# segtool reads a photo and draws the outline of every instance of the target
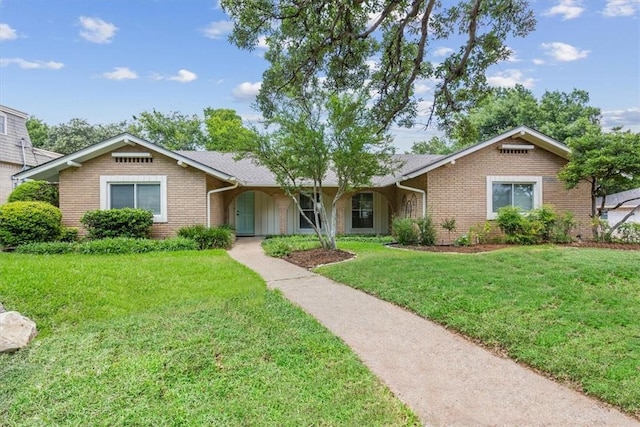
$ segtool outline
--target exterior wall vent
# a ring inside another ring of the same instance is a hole
[[[116,152],[112,153],[115,163],[152,163],[153,159],[151,153],[145,152]]]
[[[510,144],[503,144],[498,147],[500,154],[527,154],[534,149],[534,145]]]

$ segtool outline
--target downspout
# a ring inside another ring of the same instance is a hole
[[[211,228],[211,200],[210,196],[215,193],[218,193],[234,189],[238,187],[239,183],[235,177],[228,178],[230,182],[236,182],[232,186],[219,188],[207,192],[207,227]]]
[[[398,188],[422,194],[422,218],[426,217],[426,209],[427,203],[426,196],[426,192],[427,191],[416,188],[405,186],[400,184],[400,182],[396,182],[396,185]],[[407,178],[402,176],[402,180],[406,180]]]
[[[21,171],[24,171],[28,169],[26,158],[25,145],[25,141],[24,137],[22,138],[21,139],[21,147],[22,153],[23,165]]]

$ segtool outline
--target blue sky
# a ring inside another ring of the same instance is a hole
[[[264,50],[259,46],[252,52],[240,51],[226,41],[232,23],[214,0],[0,0],[0,103],[36,116],[49,124],[66,122],[73,118],[84,118],[93,123],[107,123],[131,119],[132,115],[152,109],[167,113],[174,111],[201,115],[204,108],[233,108],[248,121],[260,115],[250,107],[267,63],[262,57]],[[592,105],[602,109],[604,127],[619,125],[640,132],[640,0],[530,0],[538,21],[536,30],[526,38],[509,40],[508,45],[514,52],[511,59],[492,67],[486,75],[492,85],[510,86],[520,82],[539,97],[547,90],[571,91],[574,87],[589,91]],[[393,130],[400,151],[409,149],[413,141],[428,139],[436,131],[417,126],[410,130]],[[430,45],[428,59],[439,62],[455,42]],[[421,82],[418,90],[424,98],[425,112],[430,103],[432,82]]]

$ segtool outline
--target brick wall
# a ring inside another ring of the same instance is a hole
[[[428,173],[428,211],[432,215],[439,234],[439,240],[447,240],[448,233],[438,225],[446,218],[456,218],[457,229],[454,238],[468,231],[472,225],[484,223],[487,219],[487,202],[486,177],[498,175],[513,176],[542,176],[543,180],[542,202],[553,206],[557,212],[572,211],[580,224],[579,230],[573,233],[588,236],[590,201],[588,186],[582,185],[573,190],[566,190],[563,183],[557,177],[559,170],[566,164],[565,160],[537,146],[526,154],[501,154],[497,145],[507,142],[515,144],[522,143],[519,139],[504,140],[457,160],[453,165],[449,164]]]
[[[85,162],[78,168],[68,168],[61,172],[59,180],[60,205],[63,215],[63,222],[65,226],[81,227],[79,220],[86,211],[100,209],[100,175],[167,175],[167,223],[154,223],[152,229],[152,237],[157,238],[172,237],[181,226],[206,223],[206,193],[207,185],[215,185],[215,179],[207,180],[206,174],[191,167],[184,168],[177,165],[176,161],[153,151],[153,163],[116,163],[110,152]],[[149,152],[142,147],[131,147],[127,146],[113,151],[116,152]]]

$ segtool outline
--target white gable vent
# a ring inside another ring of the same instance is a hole
[[[530,151],[534,149],[534,145],[512,144],[501,144],[498,148],[501,154],[526,154]]]
[[[151,153],[147,152],[116,152],[112,153],[115,163],[153,163],[153,158]]]

